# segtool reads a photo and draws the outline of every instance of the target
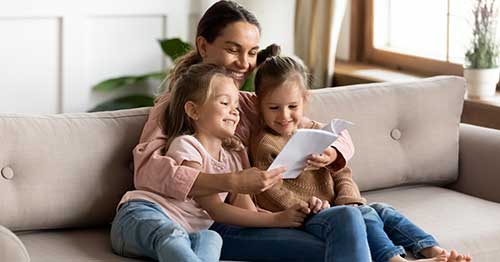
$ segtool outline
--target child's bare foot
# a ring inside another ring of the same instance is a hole
[[[448,260],[446,253],[442,253],[444,254],[441,254],[432,258],[420,259],[414,261],[425,262],[447,262],[447,258]],[[393,257],[388,261],[393,262],[411,262],[407,260],[400,256],[395,256],[397,257]]]
[[[448,258],[447,262],[471,262],[472,260],[471,256],[467,255],[463,255],[458,253],[454,250],[453,249],[448,257]]]
[[[436,257],[442,255],[448,256],[449,255],[447,251],[442,248],[438,246],[434,246],[426,248],[425,248],[420,251],[421,255],[422,255],[427,258],[431,258]]]

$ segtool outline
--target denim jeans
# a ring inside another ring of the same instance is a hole
[[[182,227],[167,216],[158,205],[147,201],[137,200],[133,200],[122,204],[112,223],[111,232],[111,242],[113,251],[121,256],[130,257],[148,257],[162,262],[167,261],[219,261],[222,239],[216,232],[209,230],[203,230],[193,233],[189,233]]]
[[[389,261],[390,258],[397,255],[406,256],[405,249],[411,250],[415,257],[422,258],[420,252],[422,249],[438,245],[437,241],[430,235],[425,232],[396,210],[392,206],[382,203],[374,203],[359,207],[365,221],[370,249],[373,258],[375,262]]]
[[[306,261],[367,262],[371,261],[364,221],[358,209],[346,206],[339,206],[326,209],[308,218],[305,222],[303,227],[298,229],[282,228],[248,228],[214,223],[211,228],[219,233],[224,241],[221,258],[227,260],[266,261]]]

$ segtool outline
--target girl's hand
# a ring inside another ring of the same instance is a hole
[[[313,196],[313,197],[310,198],[308,202],[309,206],[309,207],[314,214],[315,212],[315,214],[322,210],[330,207],[330,205],[328,201],[319,199],[319,198]]]
[[[303,203],[298,203],[284,211],[273,213],[274,217],[274,225],[277,227],[298,227],[302,225],[305,218],[310,213],[310,209]]]
[[[280,181],[282,180],[282,175],[287,169],[283,167],[277,168],[267,171],[253,167],[238,172],[238,173],[235,177],[236,181],[233,185],[234,191],[244,194],[259,193],[264,191],[270,188]]]
[[[337,151],[336,149],[330,146],[321,154],[312,154],[307,160],[306,166],[305,170],[315,170],[320,168],[325,167],[331,164],[336,160],[338,156]]]

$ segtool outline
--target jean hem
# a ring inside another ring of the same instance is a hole
[[[407,256],[406,255],[406,253],[403,247],[401,246],[396,246],[384,254],[380,259],[376,260],[376,262],[383,262],[390,261],[391,258],[399,255],[403,257]]]
[[[439,246],[439,245],[436,240],[432,239],[425,239],[427,240],[422,240],[417,242],[413,248],[412,252],[415,257],[415,258],[420,259],[426,258],[421,253],[421,252],[423,249],[435,246]]]

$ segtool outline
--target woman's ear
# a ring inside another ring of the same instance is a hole
[[[208,43],[206,39],[202,36],[198,36],[196,39],[196,46],[199,53],[202,58],[206,58],[207,50],[207,45]]]
[[[187,101],[184,106],[184,109],[189,118],[193,119],[193,120],[197,121],[199,117],[198,113],[198,109],[196,104],[192,101]]]

